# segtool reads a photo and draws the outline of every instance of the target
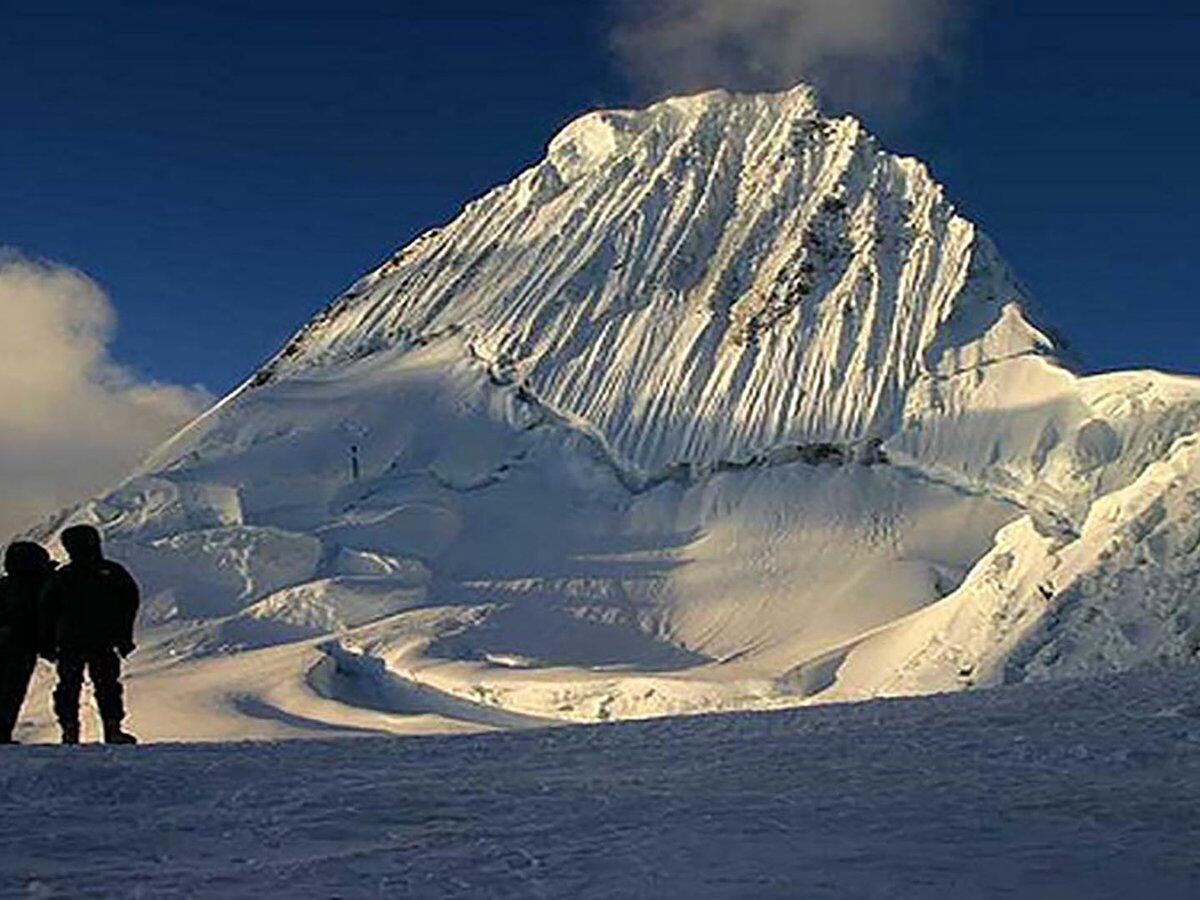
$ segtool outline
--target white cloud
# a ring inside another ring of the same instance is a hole
[[[70,503],[77,502],[117,482],[133,468],[144,454],[208,405],[212,399],[204,390],[144,381],[109,357],[109,346],[116,324],[115,310],[101,289],[85,275],[70,268],[34,262],[9,254],[0,258],[0,541]]]
[[[613,36],[614,48],[636,82],[654,93],[681,92],[721,87],[739,90],[780,89],[805,81],[816,86],[833,105],[862,111],[893,109],[908,102],[914,82],[923,69],[947,60],[968,0],[616,0],[618,14]]]

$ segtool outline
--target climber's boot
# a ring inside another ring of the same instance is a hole
[[[104,742],[107,744],[122,745],[133,745],[138,743],[137,738],[133,735],[122,730],[120,720],[116,721],[105,721],[103,724]]]

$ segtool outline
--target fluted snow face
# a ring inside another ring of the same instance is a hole
[[[921,376],[1049,348],[1048,341],[1024,322],[1019,287],[984,237],[958,215],[922,164],[885,153],[855,119],[823,119],[808,88],[777,95],[735,95],[719,92],[666,101],[646,110],[593,113],[574,122],[552,141],[546,160],[469,206],[453,223],[418,239],[356,285],[306,328],[268,371],[277,376],[460,330],[499,378],[519,380],[539,401],[603,439],[621,464],[650,472],[672,463],[735,460],[790,442],[885,437],[899,425],[907,391]]]

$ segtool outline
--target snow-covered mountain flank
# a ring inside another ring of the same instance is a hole
[[[579,118],[554,139],[544,160],[398,252],[307,324],[275,359],[160,450],[117,491],[49,523],[45,534],[71,520],[100,524],[118,556],[144,577],[149,598],[135,689],[150,736],[225,737],[348,724],[398,731],[498,727],[736,709],[946,690],[1125,668],[1150,660],[1194,660],[1200,647],[1200,381],[1145,372],[1079,377],[1061,363],[1054,339],[1029,321],[1027,297],[990,242],[957,212],[922,163],[888,154],[853,118],[824,118],[809,89],[774,95],[707,94]],[[189,701],[199,714],[152,716],[157,697],[167,712]]]

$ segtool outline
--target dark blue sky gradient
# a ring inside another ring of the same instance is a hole
[[[0,19],[0,243],[84,269],[106,287],[122,316],[116,355],[154,377],[228,388],[277,347],[309,315],[362,272],[419,232],[453,216],[464,202],[536,160],[552,132],[582,110],[646,100],[624,80],[606,48],[610,6],[602,0],[387,2],[100,3],[43,1],[6,3]],[[1200,125],[1200,12],[1186,2],[1107,3],[1102,0],[978,0],[953,71],[928,80],[913,111],[869,123],[890,148],[926,159],[966,213],[986,229],[1090,369],[1141,366],[1196,371],[1200,307],[1195,298],[1200,198],[1195,163]]]

